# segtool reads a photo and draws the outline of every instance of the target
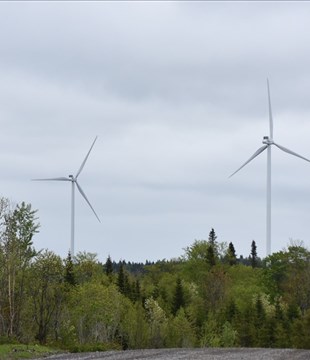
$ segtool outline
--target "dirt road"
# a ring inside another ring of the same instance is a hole
[[[204,349],[157,349],[137,350],[115,351],[88,353],[64,354],[60,354],[51,356],[45,359],[52,360],[98,360],[102,359],[113,360],[133,360],[137,359],[166,360],[177,360],[181,359],[200,360],[278,360],[310,360],[310,350],[280,349],[255,349],[245,348],[223,349],[214,349],[206,348]]]

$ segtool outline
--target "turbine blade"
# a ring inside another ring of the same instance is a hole
[[[86,201],[92,210],[99,222],[101,222],[99,218],[91,204],[87,198],[85,194],[80,186],[76,180],[75,183],[79,191]]]
[[[280,149],[285,152],[287,152],[287,153],[300,158],[308,162],[310,162],[310,160],[290,150],[278,144],[274,143],[274,145],[278,147]]]
[[[63,177],[59,177],[55,178],[48,178],[34,179],[30,179],[33,181],[73,181],[69,178]]]
[[[85,164],[92,149],[97,139],[97,135],[95,138],[95,139],[92,144],[89,151],[88,152],[78,171],[76,175],[76,179],[77,178],[83,169]]]
[[[246,165],[250,162],[261,153],[270,145],[265,145],[263,146],[256,151],[247,161],[232,174],[229,177],[229,178],[236,174],[239,171]]]
[[[270,95],[269,80],[267,79],[268,98],[269,110],[269,120],[270,134],[270,138],[272,141],[273,137],[273,120],[272,113],[271,102]]]

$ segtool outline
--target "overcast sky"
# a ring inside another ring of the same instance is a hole
[[[256,241],[260,257],[266,256],[266,151],[231,179],[227,178],[262,145],[262,139],[269,131],[266,77],[269,77],[274,121],[274,138],[280,144],[310,159],[310,2],[70,2],[0,2],[0,167],[0,195],[16,203],[27,202],[37,209],[41,227],[34,239],[36,249],[48,248],[65,258],[70,247],[70,182],[33,182],[29,179],[75,175],[96,135],[98,139],[79,178],[81,186],[101,219],[99,223],[83,198],[76,193],[76,251],[95,252],[103,262],[109,254],[114,260],[142,261],[178,257],[197,239],[207,239],[212,226],[221,242],[233,242],[238,255],[249,256],[252,239]],[[310,163],[272,148],[272,251],[278,251],[289,245],[290,239],[303,241],[306,247],[310,246]]]

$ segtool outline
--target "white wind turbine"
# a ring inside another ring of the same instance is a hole
[[[274,145],[283,151],[287,153],[300,158],[306,161],[310,162],[310,160],[282,146],[274,142],[273,137],[273,122],[271,104],[270,95],[269,82],[267,78],[268,101],[269,107],[269,124],[270,132],[269,136],[264,136],[262,141],[265,145],[261,147],[240,167],[229,177],[231,177],[235,174],[256,157],[265,150],[267,149],[267,182],[266,215],[266,256],[270,255],[271,251],[271,146]]]
[[[40,179],[32,179],[35,181],[70,181],[71,183],[71,242],[70,251],[72,258],[74,255],[74,243],[75,223],[75,186],[76,186],[82,196],[90,207],[93,212],[100,223],[100,220],[94,209],[85,194],[80,185],[78,184],[77,179],[80,174],[82,171],[91,151],[97,139],[97,137],[96,137],[91,146],[87,154],[78,171],[75,176],[71,175],[67,177],[48,178]]]

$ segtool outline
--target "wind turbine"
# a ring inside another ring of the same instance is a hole
[[[75,176],[71,175],[67,177],[46,178],[42,179],[32,179],[35,181],[67,181],[71,182],[71,242],[70,251],[72,258],[74,255],[74,244],[75,224],[75,186],[76,186],[80,193],[87,203],[95,215],[99,222],[100,222],[100,220],[94,209],[85,194],[78,182],[77,180],[84,167],[86,162],[93,147],[97,139],[97,137],[96,137],[91,146],[85,158]]]
[[[274,145],[283,151],[289,154],[300,158],[306,161],[310,162],[310,160],[282,146],[274,142],[273,137],[273,121],[270,96],[269,82],[267,78],[268,101],[269,109],[269,136],[264,136],[262,141],[264,145],[257,150],[249,159],[230,176],[231,177],[239,171],[256,157],[264,151],[267,150],[267,186],[266,209],[266,256],[270,255],[271,251],[271,149],[272,145]]]

